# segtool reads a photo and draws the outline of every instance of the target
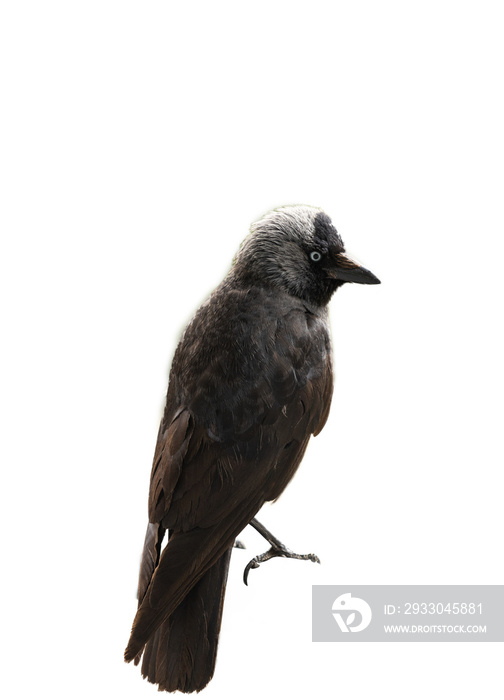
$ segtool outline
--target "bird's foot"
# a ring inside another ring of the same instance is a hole
[[[320,560],[318,556],[312,553],[308,554],[296,554],[286,547],[282,543],[278,542],[279,543],[274,543],[268,551],[255,557],[249,562],[244,571],[243,578],[245,585],[248,585],[248,576],[250,569],[254,569],[258,568],[260,564],[272,558],[279,557],[302,560],[309,560],[315,563],[320,563]]]
[[[241,540],[237,539],[236,539],[234,544],[234,548],[242,549],[246,549],[246,547]]]

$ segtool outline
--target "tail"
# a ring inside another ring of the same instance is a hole
[[[221,622],[223,602],[230,557],[235,537],[251,520],[262,504],[261,494],[244,505],[241,501],[221,519],[207,527],[196,527],[192,530],[172,532],[157,564],[157,553],[161,544],[161,533],[156,534],[147,529],[146,546],[149,551],[144,557],[139,589],[140,604],[135,617],[129,642],[124,655],[125,661],[139,663],[141,654],[146,651],[141,673],[154,683],[159,683],[161,689],[172,691],[179,689],[188,692],[202,690],[212,677]],[[146,580],[150,577],[150,581],[142,598]]]
[[[228,570],[232,548],[229,548],[206,572],[191,589],[171,614],[154,632],[148,639],[144,647],[134,655],[131,646],[132,639],[125,655],[125,660],[135,659],[135,664],[139,664],[143,649],[142,675],[151,682],[159,685],[159,689],[171,692],[178,690],[187,693],[202,690],[212,678],[214,672]]]
[[[159,684],[159,689],[171,692],[178,690],[187,693],[202,690],[210,681],[214,672],[222,614],[231,550],[230,548],[198,582],[172,614],[156,631],[146,644],[142,664],[142,675],[151,682]]]

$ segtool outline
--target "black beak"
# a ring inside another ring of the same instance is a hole
[[[338,281],[365,284],[381,284],[380,280],[369,270],[359,265],[342,254],[338,254],[333,260],[331,265],[325,268],[327,276]]]

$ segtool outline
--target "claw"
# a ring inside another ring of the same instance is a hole
[[[259,568],[259,564],[256,560],[256,558],[253,558],[248,564],[244,570],[243,579],[245,585],[248,585],[248,575],[251,568]]]
[[[243,578],[245,585],[248,585],[248,576],[250,569],[259,568],[260,563],[264,562],[272,558],[281,557],[302,560],[309,560],[315,563],[320,563],[320,560],[318,556],[312,553],[308,554],[297,554],[293,552],[280,543],[279,545],[274,545],[266,552],[253,558],[246,567],[244,571]]]
[[[248,576],[250,569],[259,567],[259,564],[275,557],[280,557],[297,559],[302,560],[309,560],[315,563],[320,563],[319,557],[313,553],[301,555],[293,552],[284,545],[276,538],[259,522],[254,517],[250,523],[270,544],[271,548],[266,552],[253,558],[244,570],[243,578],[245,585],[248,585]]]

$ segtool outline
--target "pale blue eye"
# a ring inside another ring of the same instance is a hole
[[[320,252],[316,251],[313,251],[310,253],[310,257],[312,261],[316,262],[320,261],[322,256]]]

